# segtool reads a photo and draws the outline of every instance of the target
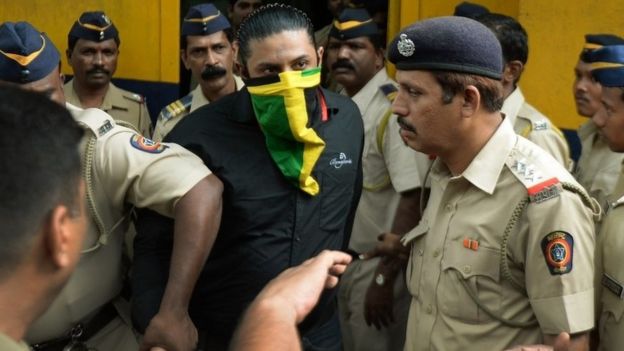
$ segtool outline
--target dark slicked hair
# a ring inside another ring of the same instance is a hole
[[[52,210],[59,205],[65,205],[75,214],[78,204],[77,200],[81,174],[79,146],[83,131],[64,107],[50,100],[41,94],[26,91],[6,85],[0,85],[0,170],[0,242],[0,278],[4,278],[21,260]]]
[[[262,40],[272,35],[287,31],[291,31],[306,30],[311,44],[316,47],[314,36],[314,29],[310,18],[302,11],[291,6],[282,4],[269,4],[261,7],[254,11],[242,21],[238,30],[236,38],[239,46],[238,55],[240,64],[245,65],[251,54],[250,49],[250,42],[253,40]]]
[[[500,43],[502,48],[503,56],[506,62],[517,60],[521,62],[524,66],[528,59],[529,50],[528,47],[528,36],[526,31],[518,21],[511,17],[502,14],[492,13],[485,13],[474,18],[494,32]]]
[[[501,110],[504,101],[502,84],[500,81],[481,76],[454,72],[440,71],[432,71],[433,76],[440,85],[443,93],[442,100],[443,104],[448,104],[452,102],[453,98],[458,94],[462,93],[469,85],[475,86],[481,95],[481,103],[484,109],[488,112],[496,112]]]

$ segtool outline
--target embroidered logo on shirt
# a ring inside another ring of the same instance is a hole
[[[155,154],[162,153],[168,146],[144,137],[140,135],[136,134],[130,138],[130,144],[135,148],[142,151]]]
[[[560,275],[568,273],[572,270],[573,264],[573,246],[574,242],[573,238],[569,233],[562,231],[555,231],[545,236],[541,243],[541,247],[546,260],[547,265],[552,276],[553,275]]]
[[[338,158],[334,158],[330,160],[329,164],[335,168],[338,169],[342,167],[343,165],[348,164],[352,164],[352,159],[347,159],[347,157],[345,153],[341,152]]]

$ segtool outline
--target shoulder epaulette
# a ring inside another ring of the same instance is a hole
[[[506,164],[513,174],[525,187],[530,198],[531,202],[539,203],[555,197],[559,196],[561,190],[560,181],[557,177],[546,174],[531,158],[516,148],[511,156],[507,159]]]
[[[130,92],[124,91],[122,94],[123,97],[130,100],[141,104],[145,103],[145,99],[142,95]]]
[[[84,110],[80,112],[76,120],[82,125],[93,132],[96,137],[101,137],[105,135],[113,129],[116,125],[112,117],[105,112],[99,109],[94,108],[90,108]]]
[[[190,108],[193,96],[191,93],[173,102],[162,109],[160,114],[162,119],[168,120],[190,110]]]
[[[397,89],[395,85],[394,85],[390,83],[382,85],[379,88],[386,97],[388,100],[392,102],[395,98],[397,93]]]

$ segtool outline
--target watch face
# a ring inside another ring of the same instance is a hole
[[[380,286],[384,285],[385,280],[383,275],[380,272],[375,278],[375,283]]]

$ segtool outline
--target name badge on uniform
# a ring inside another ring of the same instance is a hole
[[[624,286],[615,279],[605,273],[603,273],[601,284],[614,294],[620,299],[624,299]]]

